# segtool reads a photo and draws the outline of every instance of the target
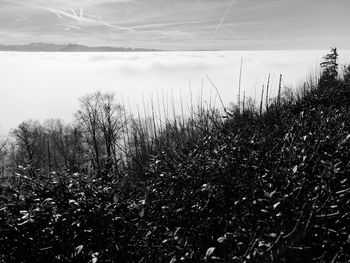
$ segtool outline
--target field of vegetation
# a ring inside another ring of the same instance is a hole
[[[220,111],[204,105],[192,107],[190,116],[181,116],[172,120],[166,118],[167,113],[152,111],[151,116],[128,116],[124,105],[116,104],[111,94],[94,93],[81,99],[81,108],[76,114],[76,123],[70,125],[54,119],[43,124],[33,121],[22,122],[12,133],[11,137],[0,145],[1,176],[0,195],[0,262],[253,262],[350,262],[350,66],[339,75],[336,49],[332,49],[321,64],[323,74],[315,81],[308,81],[300,90],[279,92],[278,97],[271,99],[263,93],[258,106],[243,101],[240,105]],[[162,98],[153,104],[162,104]]]

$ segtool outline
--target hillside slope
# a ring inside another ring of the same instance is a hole
[[[284,100],[281,105],[273,104],[261,115],[249,110],[228,119],[213,132],[194,145],[190,145],[171,154],[161,152],[153,156],[147,166],[144,186],[131,192],[125,186],[129,174],[120,174],[113,176],[97,174],[92,177],[84,174],[54,173],[38,175],[30,179],[22,168],[1,187],[0,206],[0,258],[5,262],[97,262],[228,262],[348,262],[350,255],[350,114],[346,95],[350,84],[346,81],[335,81],[324,86],[311,89],[298,98]]]

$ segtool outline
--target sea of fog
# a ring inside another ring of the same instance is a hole
[[[99,90],[103,92],[114,92],[120,103],[123,102],[135,114],[139,108],[141,112],[150,110],[150,101],[153,100],[154,107],[166,105],[170,106],[175,105],[178,113],[181,102],[185,109],[190,107],[191,99],[195,105],[201,95],[206,103],[219,106],[219,102],[216,92],[208,78],[213,82],[219,91],[225,105],[237,101],[241,57],[243,61],[241,86],[247,97],[259,97],[262,85],[266,83],[269,72],[271,76],[271,95],[277,94],[279,75],[283,75],[283,85],[298,87],[310,76],[315,76],[319,71],[319,65],[328,50],[316,51],[235,51],[161,52],[113,53],[36,53],[14,52],[0,52],[0,131],[4,133],[17,126],[22,120],[35,119],[42,121],[49,118],[60,118],[68,122],[74,120],[74,113],[79,107],[79,98],[84,95]],[[350,60],[350,50],[348,51],[339,51],[341,65]]]

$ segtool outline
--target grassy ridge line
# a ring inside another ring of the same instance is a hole
[[[268,111],[260,115],[253,110],[247,110],[240,114],[236,113],[223,123],[214,120],[216,127],[193,143],[176,148],[173,152],[159,152],[151,156],[146,169],[144,187],[129,192],[127,174],[90,176],[82,174],[42,174],[35,178],[28,178],[24,169],[6,179],[9,184],[1,186],[0,207],[0,262],[97,262],[216,262],[347,262],[350,258],[349,175],[350,131],[350,116],[347,103],[343,98],[350,83],[345,79],[309,90],[297,99],[283,100],[281,106],[271,104]]]

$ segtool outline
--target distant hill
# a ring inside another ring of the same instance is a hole
[[[47,52],[51,52],[58,51],[64,48],[66,45],[51,44],[41,43],[30,43],[32,44],[18,45],[1,45],[0,43],[0,51],[18,51],[35,52],[40,51]]]
[[[0,51],[11,51],[34,52],[126,52],[149,51],[156,51],[158,50],[150,49],[136,48],[114,47],[103,46],[95,47],[91,47],[83,45],[73,44],[60,44],[38,43],[30,43],[32,44],[18,45],[0,45]]]

